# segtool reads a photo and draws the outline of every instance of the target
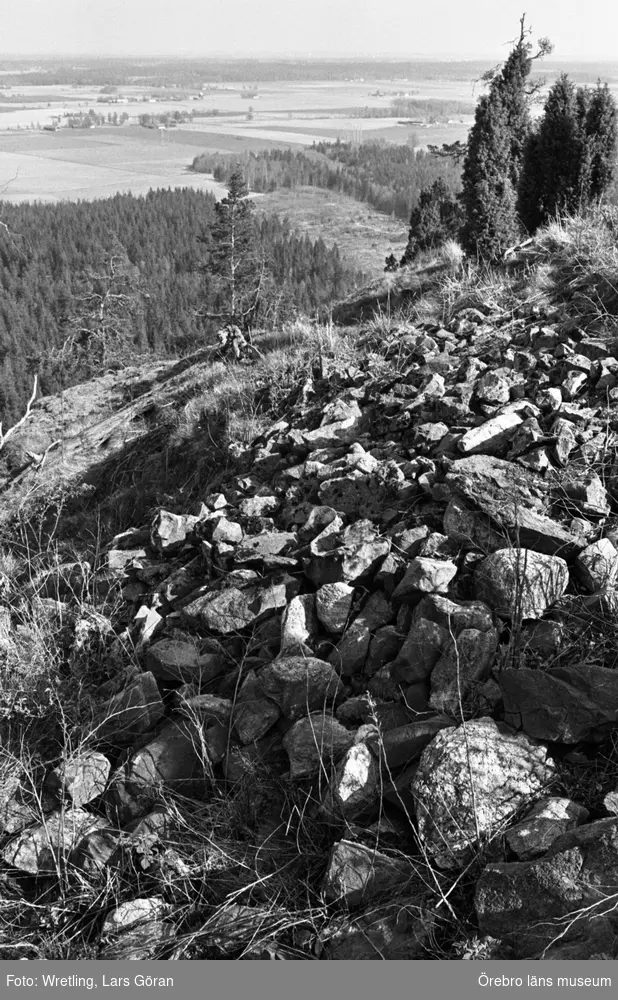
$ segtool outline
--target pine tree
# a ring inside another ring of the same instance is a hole
[[[491,77],[489,92],[479,99],[464,161],[462,198],[465,214],[462,236],[465,252],[487,261],[496,260],[506,247],[517,239],[520,227],[517,212],[517,194],[520,183],[525,152],[531,128],[529,111],[530,93],[527,83],[533,60],[552,50],[547,39],[540,40],[538,52],[533,56],[523,16],[520,25],[520,36],[502,69]]]
[[[201,238],[208,248],[207,272],[215,278],[214,292],[222,307],[216,318],[222,319],[226,322],[250,328],[255,320],[260,301],[260,295],[265,276],[265,265],[261,251],[258,230],[254,216],[254,204],[248,197],[248,189],[240,170],[236,170],[230,177],[227,196],[215,205],[215,219],[206,236]]]

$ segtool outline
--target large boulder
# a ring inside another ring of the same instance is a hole
[[[456,728],[442,730],[424,750],[411,786],[416,805],[419,833],[429,853],[439,867],[447,869],[460,866],[469,856],[479,837],[486,838],[498,833],[506,820],[539,795],[554,775],[554,764],[547,759],[547,748],[533,743],[522,734],[516,734],[509,728],[486,717],[467,722]]]

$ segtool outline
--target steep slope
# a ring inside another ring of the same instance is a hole
[[[286,392],[263,400],[261,432],[237,444],[196,494],[176,488],[148,519],[108,541],[92,563],[46,569],[23,589],[28,602],[63,618],[70,678],[80,677],[79,753],[46,761],[39,780],[46,821],[23,808],[24,781],[13,766],[2,856],[10,869],[37,874],[47,869],[40,843],[51,836],[59,850],[96,885],[122,872],[118,898],[107,897],[110,914],[142,895],[140,878],[127,877],[127,856],[148,873],[150,903],[140,936],[108,921],[100,957],[263,957],[266,953],[305,958],[616,957],[612,894],[618,891],[615,614],[617,603],[616,453],[618,446],[618,326],[612,288],[615,247],[612,227],[583,228],[547,231],[521,251],[508,273],[462,274],[434,270],[431,297],[412,301],[408,316],[310,340],[286,370],[281,357],[269,376],[294,371]],[[136,404],[178,405],[193,376],[208,377],[204,361],[193,370],[160,369],[142,380]],[[84,592],[115,603],[114,627],[97,639],[97,667],[87,675],[76,649],[89,631]],[[4,618],[7,659],[19,656],[23,607],[9,589]],[[102,410],[83,432],[95,452],[115,418]],[[257,365],[242,376],[262,397]],[[123,427],[131,406],[117,385]]]

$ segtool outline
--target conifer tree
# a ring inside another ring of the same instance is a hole
[[[606,85],[598,84],[594,91],[575,87],[566,74],[561,74],[549,92],[541,121],[528,141],[520,190],[519,207],[521,219],[529,232],[534,232],[541,224],[563,213],[583,212],[592,204],[599,201],[612,179],[615,170],[618,114],[615,102]]]
[[[578,211],[583,193],[581,183],[582,150],[584,145],[585,109],[574,85],[566,74],[562,73],[551,88],[547,98],[543,117],[539,126],[527,146],[520,191],[519,206],[521,220],[528,230],[532,231],[543,221],[564,212]]]
[[[585,126],[586,137],[585,144],[587,155],[587,169],[585,173],[586,197],[588,203],[599,201],[611,182],[615,174],[618,136],[618,108],[607,84],[601,85],[600,80],[590,97]]]
[[[240,170],[236,170],[230,177],[227,196],[215,205],[215,219],[208,232],[201,240],[208,247],[208,258],[207,271],[215,278],[214,289],[222,307],[215,317],[227,322],[249,328],[256,314],[265,274],[265,268],[260,246],[259,234],[255,220],[253,203],[248,197],[248,189]]]
[[[457,238],[462,222],[462,209],[442,178],[438,178],[430,187],[421,190],[418,203],[411,212],[408,244],[399,265],[404,266],[411,262],[420,251],[436,248],[450,238]]]
[[[531,92],[527,84],[533,60],[551,51],[551,44],[545,39],[540,40],[537,54],[532,55],[532,45],[527,39],[529,33],[521,17],[519,38],[501,70],[486,77],[491,81],[488,93],[479,99],[464,161],[462,198],[465,214],[462,236],[465,252],[487,261],[495,260],[518,236],[520,227],[517,212],[517,196],[528,139],[531,130],[529,107]]]

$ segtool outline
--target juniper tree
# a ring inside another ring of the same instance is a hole
[[[585,125],[585,143],[586,159],[582,169],[587,204],[600,200],[615,175],[618,134],[618,108],[607,84],[601,85],[600,80],[590,96]]]
[[[422,189],[417,204],[410,215],[410,226],[407,245],[400,263],[402,267],[411,262],[420,251],[436,248],[450,238],[457,238],[462,224],[462,209],[442,178],[438,178],[430,187]]]
[[[562,72],[551,89],[546,100],[543,117],[538,128],[529,138],[525,156],[519,196],[519,208],[521,220],[528,231],[534,231],[541,222],[562,212],[578,210],[582,196],[581,183],[582,150],[584,145],[586,108],[568,76]]]
[[[525,152],[531,128],[529,104],[533,90],[527,84],[533,61],[551,51],[551,44],[545,39],[540,40],[538,50],[534,56],[522,16],[519,38],[502,68],[486,76],[490,81],[489,92],[479,99],[464,161],[462,199],[465,215],[462,235],[465,252],[487,261],[497,259],[506,247],[518,238],[520,227],[517,214],[517,196]]]
[[[598,84],[594,91],[575,87],[566,74],[561,74],[549,92],[541,121],[529,139],[520,189],[519,209],[521,218],[528,231],[533,232],[544,222],[561,214],[582,212],[601,198],[613,177],[616,159],[617,115],[616,104],[606,85]]]

